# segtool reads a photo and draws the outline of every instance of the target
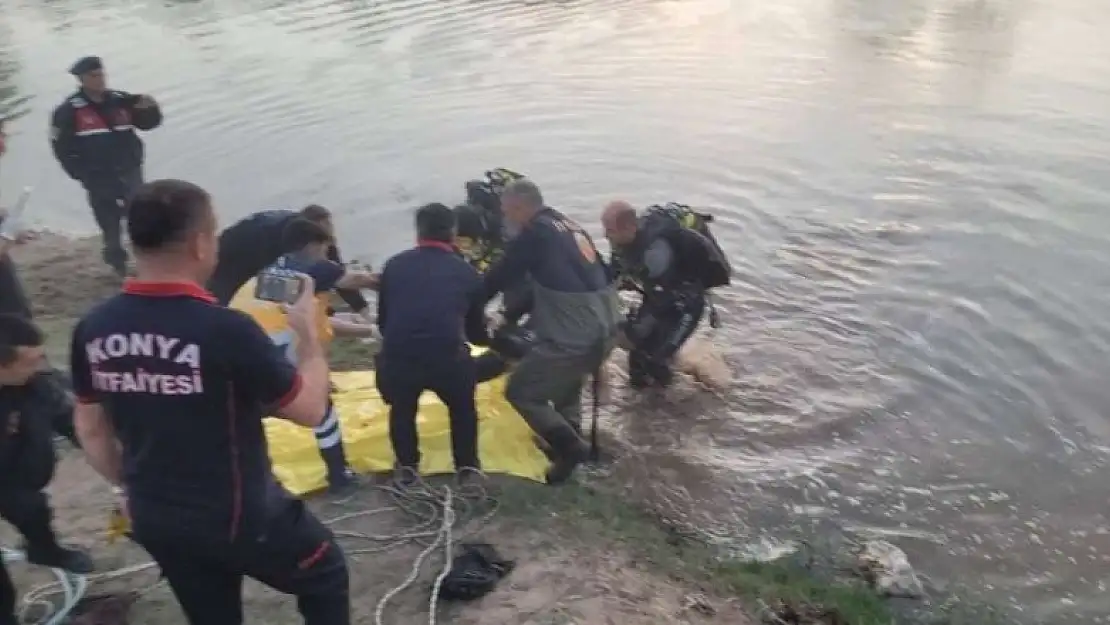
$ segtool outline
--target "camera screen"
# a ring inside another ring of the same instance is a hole
[[[256,299],[273,302],[286,303],[294,303],[299,296],[302,283],[297,277],[270,273],[264,273],[259,276],[256,284],[255,295]]]

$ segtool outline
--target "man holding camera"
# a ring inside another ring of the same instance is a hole
[[[126,272],[128,256],[122,245],[122,222],[126,219],[125,204],[143,180],[144,144],[134,130],[150,131],[162,123],[162,110],[152,97],[108,89],[103,64],[99,57],[89,56],[78,60],[68,71],[78,79],[79,88],[54,110],[51,123],[51,138],[54,155],[68,176],[81,183],[85,190],[103,239],[103,261],[122,277]]]
[[[279,353],[261,328],[246,314],[221,306],[201,286],[210,275],[217,259],[217,220],[207,192],[193,184],[177,180],[159,180],[140,187],[129,207],[128,233],[135,251],[137,279],[126,282],[123,292],[94,307],[74,329],[71,353],[74,388],[79,402],[74,414],[78,435],[92,468],[124,492],[134,539],[147,550],[161,568],[191,625],[242,625],[242,580],[245,575],[295,597],[307,625],[349,625],[350,618],[348,570],[342,550],[329,530],[275,481],[268,454],[262,419],[275,414],[305,427],[317,427],[326,413],[328,398],[327,364],[316,328],[316,305],[311,277],[303,276],[305,291],[287,310],[289,327],[298,336],[296,366]]]

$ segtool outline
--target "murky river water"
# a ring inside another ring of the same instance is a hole
[[[194,179],[214,191],[226,220],[266,207],[321,202],[342,213],[344,246],[362,258],[381,260],[410,240],[409,209],[419,202],[458,199],[462,181],[496,165],[531,173],[554,203],[593,225],[600,202],[620,194],[641,203],[673,199],[712,207],[739,274],[736,287],[721,298],[727,327],[716,336],[736,374],[734,385],[719,397],[680,386],[664,404],[625,397],[612,419],[658,468],[657,497],[728,535],[752,537],[827,518],[896,535],[925,571],[991,588],[998,598],[1016,597],[1033,616],[1056,622],[1102,622],[1110,612],[1110,481],[1106,478],[1110,423],[1106,360],[1110,352],[1110,179],[1099,180],[1110,166],[1110,10],[1099,0],[654,0],[162,1],[0,0],[0,98],[21,113],[1,176],[6,197],[24,183],[38,186],[39,220],[52,227],[88,230],[93,225],[77,187],[62,176],[47,152],[47,114],[72,86],[65,68],[84,53],[104,55],[115,86],[158,96],[167,114],[166,126],[149,136],[148,175]]]

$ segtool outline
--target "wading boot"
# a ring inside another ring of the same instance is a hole
[[[552,463],[548,470],[546,478],[549,485],[561,485],[569,479],[577,466],[589,458],[589,445],[568,425],[564,426],[551,432],[545,437],[551,448]]]

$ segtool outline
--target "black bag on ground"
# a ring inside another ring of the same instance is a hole
[[[503,559],[492,545],[485,543],[468,543],[460,545],[460,552],[453,560],[451,568],[440,587],[439,598],[446,600],[470,601],[488,594],[502,578],[509,574],[515,565],[514,561]]]

